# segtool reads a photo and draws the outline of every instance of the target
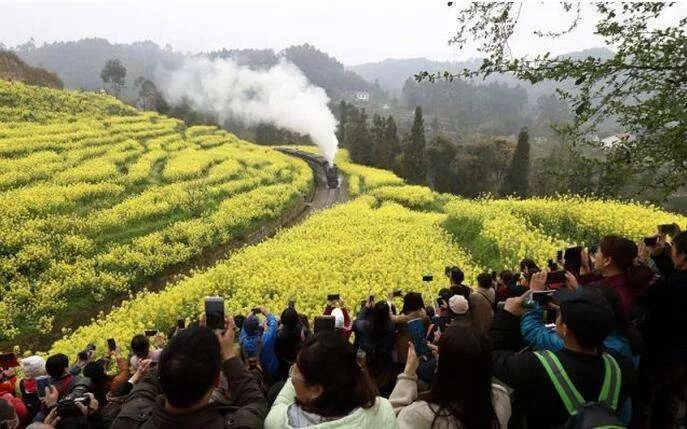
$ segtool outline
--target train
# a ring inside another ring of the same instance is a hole
[[[338,189],[340,185],[338,168],[336,164],[330,165],[328,161],[321,155],[302,152],[291,148],[281,147],[276,149],[290,155],[296,156],[314,163],[319,164],[325,173],[327,185],[329,189]]]
[[[339,183],[338,168],[335,164],[330,166],[325,160],[326,164],[325,169],[327,184],[330,189],[336,189],[339,187]]]

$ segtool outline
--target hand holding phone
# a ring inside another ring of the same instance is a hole
[[[206,326],[213,330],[219,329],[223,330],[225,325],[224,299],[217,296],[205,297],[205,306]]]
[[[426,332],[424,324],[424,320],[421,318],[417,318],[409,321],[408,324],[408,328],[415,351],[418,357],[422,357],[427,355],[430,351],[426,341]]]

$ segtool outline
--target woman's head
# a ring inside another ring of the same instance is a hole
[[[291,379],[296,395],[296,402],[306,410],[327,417],[345,416],[358,407],[369,408],[374,405],[377,392],[373,383],[363,368],[359,365],[353,346],[340,335],[334,332],[323,332],[305,341],[298,355],[296,362],[291,371]]]
[[[594,269],[604,274],[629,271],[633,266],[638,253],[637,245],[631,240],[615,235],[607,235],[602,238],[597,251],[594,255],[593,263]]]
[[[149,339],[145,336],[140,334],[133,337],[130,344],[132,353],[139,358],[143,359],[147,358],[149,352],[150,344]]]
[[[430,402],[440,407],[438,414],[449,412],[467,428],[479,428],[491,427],[496,418],[492,403],[491,392],[492,365],[490,344],[486,337],[471,328],[453,326],[446,329],[441,336],[438,346],[439,350],[438,366],[432,382],[430,393]]]
[[[21,360],[21,364],[22,370],[26,378],[32,379],[46,374],[46,370],[45,367],[46,363],[43,357],[37,355],[33,355],[25,358]]]
[[[539,271],[539,268],[534,261],[534,260],[527,258],[524,259],[520,261],[520,272],[526,274]]]
[[[292,307],[288,307],[281,313],[280,321],[284,327],[291,329],[295,329],[299,323],[299,316],[296,310]]]
[[[422,296],[420,293],[413,292],[409,292],[404,296],[403,301],[403,307],[401,311],[402,314],[408,314],[411,312],[419,310],[425,307]]]

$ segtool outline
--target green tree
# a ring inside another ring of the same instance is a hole
[[[103,67],[100,76],[104,84],[111,84],[111,90],[114,95],[118,97],[121,93],[122,88],[125,87],[126,69],[119,59],[109,59]]]
[[[384,118],[374,113],[370,132],[372,149],[371,160],[371,164],[376,166],[383,167],[388,158],[387,149],[384,144],[385,122]]]
[[[526,197],[529,193],[530,148],[528,131],[523,127],[518,136],[518,140],[510,166],[504,178],[500,194],[505,196],[508,195],[514,195],[522,197]]]
[[[430,167],[428,170],[428,185],[434,190],[439,192],[458,193],[458,181],[456,173],[456,165],[455,161],[457,152],[456,147],[451,141],[442,136],[436,136],[430,143],[427,148],[427,161]]]
[[[350,112],[349,120],[346,125],[346,130],[345,130],[347,146],[352,160],[357,163],[371,165],[371,154],[370,135],[367,122],[367,115],[364,109],[358,110],[357,109]]]
[[[486,57],[477,69],[466,69],[457,75],[449,72],[431,74],[425,71],[416,75],[416,79],[452,79],[457,76],[471,78],[499,73],[508,73],[534,84],[547,80],[558,82],[558,94],[574,111],[574,122],[564,130],[566,139],[572,140],[575,146],[587,146],[576,150],[578,156],[583,158],[590,148],[601,155],[604,167],[600,171],[628,170],[633,180],[626,181],[629,187],[624,193],[661,200],[684,185],[687,174],[687,147],[684,143],[687,132],[687,84],[687,49],[686,16],[674,6],[676,2],[599,2],[594,4],[597,19],[594,32],[615,52],[604,58],[597,56],[575,57],[551,56],[549,52],[542,52],[534,57],[513,57],[507,43],[517,28],[518,20],[528,12],[522,2],[475,2],[466,4],[458,13],[457,32],[450,42],[461,48],[475,40]],[[612,118],[633,137],[610,146],[599,146],[594,139],[599,123]],[[576,28],[583,14],[581,3],[561,2],[562,9],[572,15],[570,23],[560,31],[536,31],[534,36],[544,38],[561,37]],[[599,193],[607,192],[600,180]],[[677,22],[669,26],[664,22]]]
[[[393,116],[389,115],[385,121],[384,132],[382,143],[384,156],[380,165],[380,167],[391,170],[397,170],[395,163],[395,158],[400,154],[400,142],[396,123]]]
[[[145,110],[153,110],[165,113],[168,109],[168,105],[154,83],[150,80],[140,76],[134,82],[134,87],[138,89],[138,107]]]
[[[401,175],[410,183],[417,184],[425,184],[427,177],[427,167],[425,150],[426,142],[425,144],[424,122],[422,112],[422,108],[418,106],[415,110],[414,120],[409,134],[405,140],[402,149],[402,156],[399,158]]]

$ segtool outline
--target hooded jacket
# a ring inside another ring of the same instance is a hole
[[[254,357],[259,353],[260,362],[263,370],[273,377],[278,376],[279,366],[279,361],[275,352],[275,343],[277,332],[278,323],[276,317],[271,313],[266,316],[266,321],[267,327],[263,333],[247,332],[245,323],[240,332],[239,341],[243,352],[249,357]]]
[[[394,411],[389,401],[381,397],[377,397],[374,405],[369,409],[356,408],[348,415],[337,419],[316,423],[312,422],[314,415],[303,411],[295,405],[295,390],[289,378],[285,384],[273,405],[265,421],[264,428],[269,429],[291,429],[301,427],[320,429],[347,428],[382,428],[389,429],[398,428]],[[297,421],[302,424],[295,425]]]

